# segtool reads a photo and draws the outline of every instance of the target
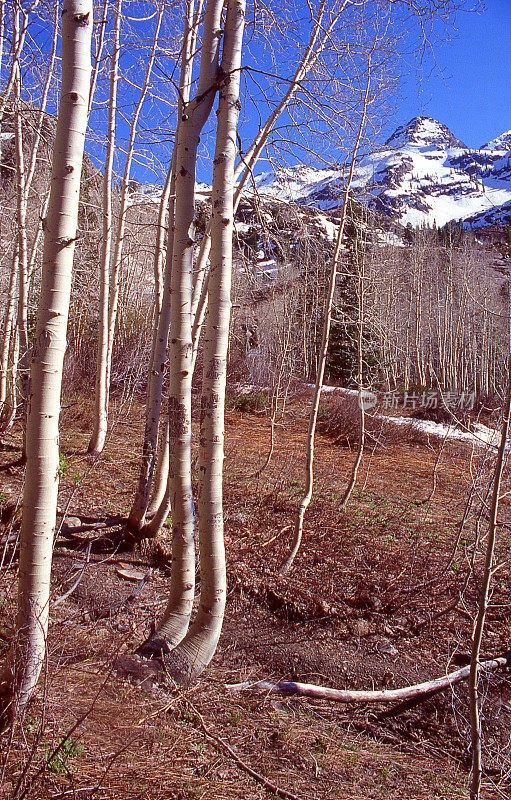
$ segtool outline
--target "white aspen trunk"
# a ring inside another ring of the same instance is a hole
[[[18,63],[15,69],[14,92],[14,118],[16,165],[16,214],[17,236],[18,278],[18,298],[17,321],[20,356],[18,367],[18,374],[20,378],[22,399],[26,402],[28,395],[29,363],[28,310],[28,293],[29,289],[28,270],[27,211],[27,192],[21,105],[21,71]],[[13,12],[13,37],[16,42],[19,37],[19,10]]]
[[[99,272],[100,276],[100,293],[99,302],[100,314],[98,334],[98,349],[95,392],[93,429],[88,448],[89,454],[98,455],[104,450],[108,427],[109,373],[109,304],[112,234],[112,190],[113,162],[115,150],[117,98],[118,79],[119,75],[120,33],[123,0],[117,0],[115,12],[113,39],[110,69],[110,86],[106,156],[103,177],[103,217],[101,251]]]
[[[168,216],[170,195],[173,190],[173,182],[174,170],[171,162],[165,183],[159,205],[157,225],[156,228],[156,237],[155,252],[153,262],[154,286],[154,292],[156,313],[155,318],[155,326],[153,334],[153,341],[151,357],[151,364],[154,357],[155,345],[157,334],[159,317],[161,313],[163,300],[164,281],[163,274],[163,266],[165,262],[165,237],[168,227]]]
[[[170,275],[171,322],[169,344],[169,438],[170,457],[169,472],[169,492],[172,509],[173,541],[169,600],[155,637],[141,647],[141,653],[173,648],[186,635],[192,610],[195,590],[195,545],[194,536],[195,520],[192,481],[192,444],[191,401],[192,379],[191,302],[195,224],[195,179],[197,155],[201,132],[210,114],[217,89],[217,76],[223,0],[208,0],[205,12],[199,80],[196,97],[184,107],[179,119],[176,137],[176,191],[172,255],[168,247],[167,265]]]
[[[393,689],[353,690],[348,690],[284,680],[278,682],[262,681],[226,685],[225,689],[241,692],[246,691],[261,692],[265,694],[279,694],[291,696],[299,696],[350,704],[355,703],[367,704],[390,703],[399,703],[427,698],[443,691],[450,689],[468,678],[470,667],[464,667],[437,678],[414,685]],[[484,661],[480,666],[487,673],[509,669],[509,657],[502,656],[497,658]]]
[[[197,677],[208,665],[214,656],[222,628],[226,597],[226,574],[223,523],[224,406],[231,303],[232,247],[234,224],[234,170],[239,102],[240,70],[245,14],[245,0],[227,0],[223,55],[219,73],[220,93],[213,177],[211,230],[211,268],[209,282],[209,312],[205,332],[203,385],[202,389],[199,454],[199,491],[198,500],[201,589],[199,608],[195,622],[179,646],[165,657],[166,665],[177,680],[184,681]]]
[[[271,132],[280,116],[288,106],[300,87],[302,81],[314,66],[325,47],[330,41],[330,37],[340,17],[349,4],[346,0],[326,27],[323,23],[326,7],[326,1],[322,0],[306,47],[300,62],[281,100],[268,117],[240,162],[235,169],[235,179],[239,179],[236,187],[234,201],[234,211],[236,211],[246,184],[253,175],[254,168]],[[192,314],[194,322],[193,341],[193,363],[195,364],[203,322],[205,318],[208,300],[207,282],[208,260],[211,247],[210,238],[211,228],[209,224],[197,260],[192,302]]]
[[[337,279],[338,267],[340,262],[349,200],[354,171],[367,115],[371,82],[371,57],[369,57],[367,68],[367,79],[358,129],[351,156],[350,166],[343,198],[342,210],[329,280],[324,315],[321,346],[315,384],[314,395],[310,412],[306,449],[306,460],[305,491],[300,503],[295,522],[293,540],[290,553],[282,565],[279,574],[287,574],[292,566],[301,544],[303,532],[304,517],[312,499],[314,484],[314,456],[316,427],[329,345],[332,311]]]
[[[357,339],[357,385],[359,396],[360,433],[356,459],[353,465],[349,481],[340,504],[340,510],[345,510],[356,485],[359,469],[363,459],[366,435],[365,424],[365,411],[362,399],[364,372],[363,373],[364,359],[364,333],[365,311],[365,260],[364,243],[360,243],[357,232],[355,246],[355,253],[357,273]]]
[[[62,86],[52,166],[51,192],[45,231],[42,283],[31,368],[31,391],[27,421],[27,463],[23,497],[16,634],[8,666],[2,676],[2,692],[12,704],[9,713],[18,713],[24,709],[36,685],[45,657],[49,610],[49,597],[53,539],[56,517],[58,488],[60,395],[72,274],[73,258],[77,229],[80,182],[87,116],[90,75],[90,52],[92,29],[92,0],[65,0],[62,15]]]
[[[5,310],[3,325],[3,335],[0,359],[0,416],[1,416],[7,395],[7,376],[9,368],[9,354],[11,341],[11,337],[13,333],[14,316],[16,301],[16,285],[18,274],[18,268],[17,249],[15,248],[14,255],[11,263],[11,267],[7,297],[7,302]]]
[[[88,114],[90,115],[94,98],[99,70],[101,63],[105,38],[106,26],[108,18],[108,11],[110,0],[104,0],[102,15],[99,21],[100,26],[96,50],[94,56],[88,106]]]
[[[14,90],[15,108],[16,186],[17,253],[19,281],[18,294],[18,337],[21,356],[17,371],[21,379],[21,391],[23,402],[27,400],[30,357],[30,350],[28,330],[28,317],[31,264],[29,257],[27,222],[29,195],[36,169],[48,97],[52,80],[58,39],[58,4],[55,10],[54,29],[47,73],[42,93],[36,124],[33,131],[33,139],[28,164],[25,163],[21,93],[21,73],[18,68],[15,73]],[[14,36],[16,41],[20,37],[18,11],[14,16]]]
[[[0,75],[2,70],[3,58],[3,43],[5,28],[5,0],[0,0]]]
[[[300,87],[301,82],[314,65],[327,44],[339,18],[349,4],[345,1],[326,27],[323,23],[327,3],[323,0],[318,11],[305,51],[285,94],[257,135],[235,171],[235,178],[241,176],[235,191],[234,209],[236,209],[247,181],[252,176],[254,167],[273,127]],[[157,521],[165,518],[169,512],[160,507],[149,523],[145,526],[143,518],[144,498],[143,492],[150,492],[150,477],[154,468],[154,459],[157,448],[157,434],[161,405],[161,388],[163,384],[163,377],[160,373],[165,360],[163,344],[167,342],[170,320],[164,317],[159,320],[159,328],[157,336],[158,351],[153,360],[149,391],[151,398],[148,408],[140,484],[130,517],[129,527],[132,531],[143,536],[157,536]],[[191,314],[193,321],[192,342],[192,373],[195,366],[201,332],[207,308],[208,287],[207,285],[208,263],[211,246],[210,235],[212,226],[208,225],[198,254],[193,283]],[[159,493],[162,498],[161,502],[167,504],[169,498]],[[164,299],[162,315],[167,304]],[[323,38],[318,42],[321,33]],[[154,511],[155,503],[151,503]]]
[[[155,60],[159,34],[165,5],[161,4],[159,8],[152,46],[148,61],[144,78],[138,100],[131,121],[124,171],[121,185],[119,214],[109,284],[108,311],[108,343],[106,363],[102,366],[106,371],[106,401],[107,419],[108,423],[109,389],[114,341],[119,299],[119,283],[126,231],[127,216],[129,205],[129,185],[139,118],[147,93]]]
[[[155,321],[156,325],[149,372],[146,406],[146,419],[141,464],[137,488],[127,524],[131,533],[140,538],[152,538],[158,534],[160,526],[158,522],[165,519],[168,514],[169,499],[166,490],[169,463],[168,450],[168,432],[158,458],[158,444],[164,380],[166,371],[168,340],[171,318],[171,267],[165,269],[165,275],[161,297],[161,307]],[[169,231],[166,257],[170,262],[172,257],[175,199],[173,195],[175,187],[175,177],[172,165],[170,172],[168,209]],[[150,522],[146,521],[153,482],[155,466],[158,472],[158,488],[153,487],[153,514]],[[158,241],[155,257],[155,275],[159,274],[160,253],[163,254],[163,241]],[[160,499],[155,510],[157,495]],[[166,510],[160,507],[165,502]],[[162,483],[166,485],[161,493]],[[168,430],[168,421],[164,424]]]
[[[495,566],[494,561],[498,522],[498,515],[502,480],[506,459],[506,448],[508,443],[511,411],[511,354],[508,359],[508,383],[504,407],[500,441],[494,473],[488,535],[486,541],[485,561],[477,615],[474,624],[472,643],[469,684],[469,698],[471,729],[472,759],[472,771],[470,791],[470,800],[479,800],[481,787],[482,773],[482,729],[480,716],[478,687],[481,668],[480,655],[486,617],[490,599],[490,588]]]
[[[158,456],[151,499],[147,512],[148,516],[154,518],[160,508],[167,493],[169,462],[169,425],[167,417],[163,426],[164,431]],[[170,511],[170,499],[168,499],[168,507],[164,519]]]
[[[151,538],[157,535],[161,524],[168,515],[170,501],[166,486],[162,493],[163,478],[167,483],[169,458],[164,449],[160,449],[161,459],[158,464],[159,483],[152,505],[154,512],[150,522],[146,523],[150,495],[158,448],[159,428],[171,316],[171,282],[174,233],[177,146],[175,146],[163,195],[160,203],[154,264],[156,294],[158,313],[155,323],[151,361],[148,378],[146,409],[146,420],[140,474],[135,496],[128,520],[128,529],[137,536]],[[195,6],[194,0],[188,0],[185,21],[184,42],[181,62],[180,81],[180,100],[178,106],[178,121],[182,116],[189,101],[194,57],[200,16],[202,9],[202,0]],[[165,259],[166,266],[163,286],[161,286],[161,267],[164,255],[164,245],[166,202],[168,203],[168,238]],[[179,125],[175,135],[177,144]],[[158,497],[158,506],[154,509]],[[165,440],[164,448],[168,447]]]

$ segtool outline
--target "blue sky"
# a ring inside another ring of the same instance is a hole
[[[435,23],[428,48],[421,59],[418,52],[419,31],[418,22],[398,16],[390,35],[402,36],[399,64],[393,66],[401,80],[384,94],[385,104],[377,113],[380,131],[371,136],[371,144],[380,143],[399,125],[418,115],[432,116],[445,124],[470,147],[478,147],[511,127],[511,0],[483,0],[485,8],[479,13],[459,13],[445,24],[439,21]],[[260,23],[256,33],[248,26],[243,62],[245,66],[261,67],[286,77],[292,73],[296,58],[308,37],[309,14],[305,0],[293,0],[280,11],[285,18],[283,42],[272,36],[270,50]],[[172,109],[158,99],[148,101],[141,118],[144,154],[134,162],[133,176],[141,181],[161,182],[168,162],[174,124]],[[301,125],[308,132],[304,141],[318,156],[317,161],[296,143],[297,128],[281,128],[278,157],[286,164],[308,159],[317,166],[328,166],[345,157],[342,145],[350,145],[341,131],[332,135],[313,123],[314,101],[312,97],[307,121],[316,133]],[[266,78],[261,74],[244,72],[242,83],[243,104],[240,135],[244,147],[248,146],[268,110],[267,99],[276,100],[281,96],[286,82]],[[123,65],[135,83],[142,75],[153,21],[132,22],[130,31],[124,30]],[[91,117],[91,132],[98,134],[98,143],[91,136],[87,149],[101,169],[104,152],[107,87],[103,82],[97,96],[99,102]],[[174,97],[174,91],[165,75],[174,72],[171,59],[159,59],[165,70],[157,70],[154,75],[159,97]],[[330,92],[331,109],[353,122],[357,114],[349,111],[350,99],[333,87]],[[126,117],[136,98],[129,87],[121,99],[118,117],[118,128],[121,138],[127,135]],[[211,137],[205,134],[198,174],[199,179],[208,180],[211,166],[210,145]],[[34,31],[36,44],[44,53],[49,48],[50,28],[36,23]],[[137,11],[144,20],[144,10],[152,10],[151,0],[124,0],[125,12]],[[25,79],[28,85],[37,59],[27,59]],[[344,34],[357,43],[348,19]],[[174,27],[166,29],[171,42],[176,40]],[[255,171],[269,169],[263,158]],[[122,142],[116,165],[122,168]],[[176,6],[170,16],[180,16],[180,7]],[[282,126],[290,122],[289,116],[283,115]],[[36,69],[35,82],[41,81]],[[207,127],[212,130],[213,120]]]
[[[422,65],[418,64],[418,58],[403,58],[404,77],[402,78],[400,95],[390,128],[417,115],[432,116],[447,125],[468,147],[477,147],[505,131],[511,129],[511,0],[486,0],[483,13],[461,13],[446,26],[436,25],[434,42]]]

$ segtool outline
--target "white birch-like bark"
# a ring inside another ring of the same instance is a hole
[[[24,709],[36,685],[45,657],[49,610],[49,595],[53,540],[56,518],[58,486],[60,393],[71,287],[73,258],[77,229],[81,171],[86,127],[90,77],[90,54],[93,9],[91,0],[65,0],[62,15],[62,85],[53,158],[50,199],[45,231],[42,283],[31,368],[31,389],[27,421],[27,463],[23,497],[16,634],[8,666],[2,675],[2,692],[12,704],[9,712],[16,713]]]
[[[166,510],[164,520],[170,511],[170,500],[167,489],[168,485],[169,455],[169,425],[167,417],[166,418],[163,427],[164,432],[161,440],[156,467],[154,475],[153,489],[150,503],[147,510],[147,514],[151,519],[151,524],[159,511],[164,506]],[[167,495],[167,503],[163,502]]]
[[[316,427],[326,365],[330,336],[332,309],[335,293],[338,270],[342,252],[344,233],[354,171],[367,116],[367,112],[370,100],[371,72],[371,57],[369,57],[367,68],[367,79],[357,134],[351,155],[350,165],[343,197],[343,202],[336,243],[329,279],[324,315],[321,346],[316,376],[314,394],[309,419],[306,449],[305,491],[300,503],[296,518],[291,552],[280,569],[280,574],[287,574],[292,566],[301,544],[303,532],[304,517],[312,499],[314,484],[314,456]]]
[[[200,425],[198,517],[201,581],[200,601],[196,619],[185,638],[166,658],[166,666],[177,680],[190,680],[199,675],[208,665],[214,656],[222,628],[226,598],[226,573],[223,516],[224,411],[231,304],[232,249],[234,223],[234,168],[236,152],[236,137],[239,108],[240,69],[245,17],[245,0],[227,0],[223,55],[219,72],[220,92],[213,176],[211,234],[211,267],[209,281],[209,311],[204,338],[204,362]]]
[[[28,316],[28,291],[29,287],[28,272],[27,210],[27,193],[23,129],[21,103],[21,68],[17,61],[14,71],[14,124],[16,184],[16,215],[17,237],[18,279],[18,296],[17,323],[20,357],[17,369],[20,380],[22,397],[25,402],[28,395],[29,359]],[[13,40],[16,44],[20,37],[20,15],[18,7],[13,12]]]
[[[0,76],[3,62],[3,44],[5,28],[5,0],[0,0]]]
[[[90,115],[95,94],[95,93],[99,71],[102,59],[105,37],[106,27],[108,19],[108,11],[110,0],[104,0],[102,15],[99,21],[99,25],[100,25],[96,49],[94,56],[88,107],[88,114]]]
[[[356,326],[357,348],[357,374],[356,378],[358,391],[359,402],[360,432],[357,453],[348,483],[340,504],[340,510],[345,510],[356,485],[359,469],[362,462],[364,452],[366,435],[365,422],[365,410],[363,402],[364,333],[365,313],[365,295],[366,287],[364,243],[360,242],[357,230],[355,245],[355,260],[357,272],[357,319]]]
[[[18,282],[18,338],[21,357],[17,369],[21,384],[21,394],[24,402],[27,398],[30,357],[30,345],[28,331],[28,310],[29,306],[30,268],[27,221],[29,205],[29,195],[36,169],[47,103],[52,80],[57,48],[58,30],[58,4],[55,10],[53,34],[47,72],[32,138],[32,143],[28,162],[25,161],[25,145],[23,131],[21,72],[18,65],[15,72],[14,89],[15,108],[14,115],[16,162],[16,199]],[[20,35],[19,24],[19,11],[13,15],[14,25],[14,41],[18,40]]]
[[[322,0],[304,52],[286,91],[257,134],[252,143],[235,169],[235,178],[239,179],[235,190],[234,207],[236,211],[244,189],[248,181],[252,177],[254,168],[263,149],[277,121],[293,99],[300,87],[301,83],[314,66],[328,43],[341,15],[349,4],[348,0],[343,1],[338,11],[325,27],[324,20],[326,9],[326,0]],[[210,226],[208,226],[197,261],[192,303],[192,310],[194,321],[194,365],[196,358],[202,326],[206,314],[208,293],[204,283],[207,278],[208,264],[210,248]]]
[[[122,0],[116,1],[110,71],[110,83],[106,154],[103,178],[103,220],[99,275],[100,290],[99,301],[100,315],[98,333],[98,350],[94,408],[93,430],[88,448],[89,454],[98,455],[103,451],[105,445],[108,425],[108,390],[109,376],[108,372],[109,332],[109,303],[112,236],[112,183],[116,133],[117,94],[119,73],[120,39],[120,32],[122,13]]]
[[[400,703],[428,698],[438,693],[449,689],[465,680],[469,677],[470,667],[466,666],[435,679],[414,685],[392,689],[354,690],[335,688],[286,680],[276,682],[266,681],[248,682],[226,685],[227,690],[242,692],[246,691],[261,692],[265,694],[276,694],[307,697],[349,704],[363,704]],[[507,655],[482,662],[480,666],[487,674],[498,671],[509,669],[509,659]]]
[[[152,45],[147,64],[144,78],[136,106],[130,122],[130,129],[126,153],[126,158],[120,192],[120,204],[111,269],[109,284],[108,311],[108,342],[106,362],[98,363],[98,369],[104,369],[106,373],[105,377],[100,379],[102,385],[104,381],[106,395],[105,401],[106,407],[106,419],[103,424],[108,425],[108,416],[111,368],[119,298],[119,284],[126,232],[127,216],[129,205],[129,185],[139,118],[144,104],[149,87],[158,44],[158,39],[165,5],[160,4]]]
[[[491,581],[494,570],[494,561],[497,536],[498,516],[503,473],[506,461],[506,450],[508,442],[511,412],[511,354],[508,359],[508,383],[500,439],[494,473],[488,535],[486,541],[486,549],[482,583],[472,639],[472,644],[469,683],[469,698],[471,729],[472,759],[472,772],[470,790],[470,800],[479,800],[483,770],[482,759],[482,730],[479,705],[479,680],[481,669],[480,656],[487,611],[489,606]]]
[[[147,524],[146,519],[158,449],[159,428],[162,402],[162,395],[171,318],[171,279],[174,238],[177,144],[180,122],[190,98],[190,90],[199,23],[203,5],[201,0],[195,8],[195,0],[188,0],[186,9],[183,48],[181,60],[178,109],[178,127],[176,133],[176,142],[163,195],[160,203],[154,261],[156,295],[158,314],[155,324],[151,361],[149,372],[146,408],[146,420],[140,473],[137,489],[128,521],[128,529],[137,536],[152,538],[157,534],[170,509],[170,497],[166,489],[169,459],[167,445],[168,435],[167,431],[158,465],[158,483],[152,504],[154,512],[151,520]],[[168,219],[168,237],[166,253],[164,253],[165,215]],[[166,265],[163,286],[161,282],[161,267],[164,255]],[[166,200],[168,204],[168,212],[165,206]]]
[[[157,445],[156,441],[161,404],[161,393],[163,384],[162,367],[165,361],[166,345],[171,317],[160,317],[157,338],[159,351],[153,362],[148,393],[148,407],[144,451],[140,482],[130,518],[130,529],[142,536],[156,536],[158,532],[158,521],[166,518],[169,507],[156,509],[156,502],[151,504],[154,514],[150,522],[145,526],[141,510],[144,506],[143,492],[149,492],[152,472]],[[246,184],[252,175],[255,165],[273,127],[300,87],[300,83],[316,63],[341,15],[349,3],[343,2],[337,14],[332,18],[327,26],[323,25],[326,3],[322,0],[304,53],[283,97],[260,130],[234,173],[239,179],[235,193],[234,208],[236,209]],[[207,281],[209,256],[211,247],[210,234],[212,228],[208,225],[195,265],[192,300],[193,340],[192,372],[195,365],[203,322],[206,314],[208,290]],[[168,504],[168,497],[160,491],[161,503]],[[164,300],[163,310],[168,307]]]
[[[161,641],[167,651],[177,645],[185,635],[189,624],[195,592],[195,519],[192,480],[192,435],[191,412],[192,371],[191,308],[193,257],[195,241],[195,180],[197,155],[201,132],[210,114],[218,86],[217,77],[223,0],[208,0],[205,11],[198,88],[196,97],[185,105],[179,119],[176,136],[176,190],[172,257],[168,247],[166,259],[173,258],[165,269],[170,270],[170,312],[171,318],[169,342],[169,493],[172,510],[173,542],[169,600],[155,637],[140,648],[142,653],[162,650]]]

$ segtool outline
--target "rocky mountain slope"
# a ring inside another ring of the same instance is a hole
[[[361,158],[355,174],[354,187],[357,199],[376,211],[383,213],[402,225],[410,224],[415,227],[425,224],[441,226],[452,220],[462,220],[466,229],[511,223],[511,131],[502,134],[478,149],[470,149],[443,124],[429,117],[417,117],[396,130],[379,149]],[[339,204],[344,175],[340,169],[321,170],[299,165],[259,175],[257,179],[258,192],[277,199],[307,205],[323,210],[334,210]]]

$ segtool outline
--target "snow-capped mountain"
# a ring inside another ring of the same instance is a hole
[[[506,151],[506,152],[511,150],[511,130],[504,133],[482,146],[481,150],[493,150]]]
[[[470,149],[443,124],[429,117],[417,117],[396,130],[379,149],[362,157],[356,169],[353,186],[356,197],[375,211],[382,212],[397,222],[417,226],[424,224],[442,226],[451,220],[463,220],[466,227],[474,228],[490,224],[502,224],[511,221],[511,130],[505,133],[478,149]],[[345,174],[340,169],[318,170],[302,165],[260,175],[256,180],[259,192],[281,200],[314,206],[323,210],[332,210],[339,206]]]

